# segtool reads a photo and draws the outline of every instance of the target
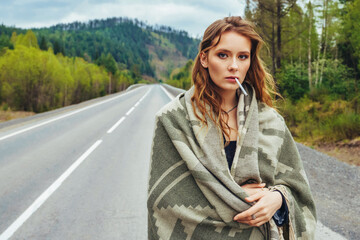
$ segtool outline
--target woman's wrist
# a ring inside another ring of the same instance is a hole
[[[276,190],[275,191],[271,191],[272,193],[277,195],[278,202],[277,200],[276,202],[278,203],[276,207],[276,210],[279,210],[281,207],[283,203],[282,193],[281,195],[280,191]]]
[[[278,208],[273,217],[273,218],[277,226],[281,227],[282,226],[287,223],[288,223],[288,209],[287,204],[285,198],[283,194],[280,190],[276,189],[272,189],[273,192],[276,193],[280,194],[281,198],[281,204],[279,210]]]

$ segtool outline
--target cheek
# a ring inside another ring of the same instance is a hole
[[[224,71],[224,67],[222,63],[218,61],[216,61],[212,60],[214,61],[210,61],[208,66],[209,72],[211,77],[214,78],[220,74]]]
[[[241,67],[241,71],[245,76],[250,67],[250,61],[246,62],[244,62],[244,63]]]

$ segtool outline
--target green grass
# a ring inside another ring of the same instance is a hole
[[[357,109],[354,109],[352,102],[341,100],[334,100],[329,97],[322,98],[321,101],[315,101],[305,97],[294,103],[287,99],[278,103],[278,107],[285,119],[292,133],[297,140],[311,143],[330,142],[344,141],[353,139],[360,136],[360,114],[357,113]]]

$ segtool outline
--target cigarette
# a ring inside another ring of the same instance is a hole
[[[249,96],[248,95],[245,90],[240,83],[238,79],[239,78],[235,78],[235,79],[241,90],[244,94],[245,96]]]

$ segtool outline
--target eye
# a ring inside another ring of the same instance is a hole
[[[218,56],[219,58],[223,59],[227,57],[227,54],[223,53],[219,53]]]
[[[249,55],[245,54],[241,54],[240,56],[239,54],[239,58],[243,60],[247,59],[248,57],[249,59]]]
[[[239,59],[244,60],[248,58],[250,56],[246,55],[239,55]]]

